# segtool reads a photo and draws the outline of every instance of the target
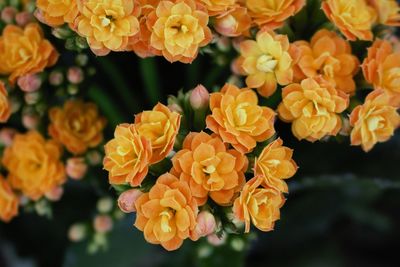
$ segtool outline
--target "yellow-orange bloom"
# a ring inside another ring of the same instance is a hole
[[[168,153],[172,150],[174,145],[176,136],[179,130],[180,124],[181,115],[176,112],[172,112],[164,105],[159,103],[150,111],[145,111],[139,114],[135,118],[135,122],[136,128],[139,134],[144,137],[150,141],[152,147],[153,155],[150,161],[151,163],[155,163],[160,161],[166,157]]]
[[[67,149],[69,151],[74,154],[82,154],[86,152],[88,148],[92,148],[98,145],[103,139],[103,133],[102,133],[107,120],[99,115],[97,107],[94,103],[86,103],[81,100],[70,100],[65,102],[63,107],[53,107],[49,112],[50,125],[48,130],[50,135],[56,140],[63,144]]]
[[[169,251],[178,249],[182,244],[184,239],[190,237],[191,232],[195,229],[198,210],[197,202],[192,196],[188,184],[180,180],[172,174],[166,173],[157,179],[156,183],[149,192],[142,195],[136,200],[135,205],[137,212],[135,225],[139,230],[143,231],[146,241],[152,244],[159,244]]]
[[[299,12],[304,6],[306,2],[305,0],[272,0],[268,1],[262,0],[246,0],[245,3],[250,15],[255,23],[260,26],[265,26],[270,29],[273,29],[281,27],[285,21],[285,20]]]
[[[53,27],[59,26],[65,23],[72,23],[79,13],[76,0],[36,0],[36,7],[38,8],[36,12],[36,16],[44,23]]]
[[[352,112],[350,116],[350,123],[353,128],[351,134],[351,145],[361,145],[364,151],[368,152],[377,142],[385,142],[393,135],[395,130],[400,126],[400,116],[397,112],[395,107],[390,104],[390,97],[384,90],[373,90],[366,98],[364,104],[357,106]]]
[[[255,167],[255,175],[260,176],[264,179],[263,186],[268,187],[272,187],[276,189],[281,192],[288,193],[288,187],[284,180],[292,177],[296,172],[298,168],[296,163],[292,158],[293,151],[290,148],[283,146],[283,141],[279,138],[271,143],[263,149],[260,155],[256,158]]]
[[[373,24],[376,20],[377,15],[375,10],[367,4],[367,0],[325,0],[322,4],[322,8],[328,18],[343,34],[346,38],[354,42],[357,38],[361,40],[373,40],[373,34],[371,30]]]
[[[236,193],[241,190],[245,181],[244,173],[248,165],[248,160],[243,154],[233,149],[228,150],[222,140],[217,136],[211,136],[203,132],[197,133],[192,132],[185,138],[182,150],[178,151],[172,159],[173,165],[171,172],[182,180],[189,184],[192,194],[196,198],[198,205],[202,205],[206,203],[208,194],[218,205],[231,205]]]
[[[215,16],[220,15],[228,11],[233,8],[237,5],[236,0],[196,0],[203,3],[206,7],[210,16]]]
[[[79,34],[87,39],[87,41],[92,51],[97,55],[105,55],[112,51],[125,51],[129,41],[129,39],[139,32],[139,24],[138,17],[140,13],[140,8],[135,1],[129,0],[78,0],[78,7],[80,12],[74,23],[74,27]]]
[[[256,41],[252,40],[245,40],[240,45],[240,50],[241,56],[238,60],[240,67],[245,75],[247,75],[246,81],[246,85],[251,88],[257,88],[257,90],[262,96],[267,97],[273,94],[277,87],[277,83],[281,85],[286,85],[292,82],[293,76],[292,63],[292,59],[289,53],[289,42],[286,35],[276,35],[271,32],[262,30],[257,33]]]
[[[262,142],[273,136],[275,132],[274,125],[275,115],[274,111],[267,107],[258,105],[258,99],[256,93],[249,88],[238,89],[235,85],[227,84],[220,90],[222,92],[212,93],[210,99],[210,107],[212,114],[208,115],[206,119],[207,127],[220,136],[225,143],[229,143],[237,150],[243,153],[247,153],[253,150],[257,142]]]
[[[45,140],[37,131],[31,131],[25,134],[16,134],[13,141],[12,145],[6,148],[3,157],[2,162],[8,171],[8,178],[12,187],[20,191],[26,196],[34,200],[38,200],[46,193],[65,182],[66,178],[64,167],[60,160],[62,152],[62,150],[55,140]]]
[[[4,84],[1,80],[0,83],[0,122],[3,123],[7,121],[10,116],[11,112],[10,104],[8,100],[8,94]]]
[[[358,70],[359,62],[356,56],[352,55],[351,47],[349,43],[333,32],[323,29],[315,33],[310,42],[302,41],[298,41],[294,43],[294,46],[298,48],[299,56],[296,63],[294,75],[296,81],[300,81],[308,77],[313,77],[320,75],[327,80],[335,83],[337,89],[345,92],[346,93],[355,93],[356,86],[353,77]]]
[[[184,63],[190,63],[196,58],[199,48],[208,44],[212,38],[211,31],[207,26],[209,18],[207,12],[203,6],[193,0],[178,0],[174,2],[170,1],[161,1],[155,10],[148,15],[148,25],[152,30],[150,45],[154,48],[160,51],[165,58],[171,62],[180,61]]]
[[[279,118],[286,122],[292,122],[292,132],[299,140],[304,139],[313,142],[320,139],[325,136],[330,135],[336,135],[340,129],[342,124],[341,117],[337,114],[344,111],[349,106],[349,96],[343,92],[335,89],[332,84],[319,77],[314,78],[308,78],[304,80],[299,84],[295,83],[283,88],[282,93],[282,102],[278,108]]]
[[[258,188],[264,180],[260,177],[254,177],[245,184],[239,197],[234,201],[233,209],[235,216],[238,220],[245,222],[245,231],[247,234],[250,230],[250,221],[261,231],[269,231],[273,230],[275,221],[280,220],[280,208],[284,205],[285,199],[279,191],[273,188]]]
[[[8,182],[0,175],[0,220],[5,221],[3,222],[8,222],[14,217],[18,214],[18,210],[19,200],[12,190]]]
[[[378,19],[379,23],[390,26],[400,26],[400,7],[397,1],[395,0],[368,0],[370,4],[374,7],[378,15]]]
[[[148,170],[149,162],[152,156],[152,150],[150,142],[143,136],[138,134],[134,124],[121,124],[116,127],[114,134],[114,139],[110,140],[105,146],[105,157],[103,163],[105,170],[109,171],[109,182],[112,184],[124,184],[128,183],[132,186],[139,186],[147,174]]]
[[[215,18],[214,29],[219,33],[225,36],[232,37],[243,35],[248,35],[251,24],[251,19],[246,8],[241,6],[237,6],[223,13]]]
[[[368,56],[364,60],[362,64],[362,68],[365,79],[370,83],[372,83],[375,89],[381,89],[386,91],[391,98],[391,104],[400,107],[400,52],[393,52],[392,45],[388,41],[377,39],[369,49],[368,47]]]
[[[14,84],[18,77],[28,74],[37,73],[43,71],[46,67],[54,65],[58,58],[58,54],[55,49],[48,40],[44,39],[42,30],[39,25],[35,23],[32,23],[27,25],[24,29],[14,25],[8,25],[4,28],[3,33],[0,37],[0,75],[10,75],[9,78],[10,83]]]

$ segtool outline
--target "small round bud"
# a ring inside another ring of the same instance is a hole
[[[84,75],[82,69],[78,67],[71,67],[68,69],[67,76],[68,81],[74,84],[78,84],[82,82],[84,78]]]
[[[49,191],[45,193],[45,197],[51,201],[55,202],[60,200],[62,196],[64,191],[62,187],[58,186]]]
[[[5,6],[1,12],[1,16],[0,14],[2,20],[7,24],[11,24],[13,21],[17,12],[17,11],[14,7],[10,6],[7,6],[6,8]]]
[[[224,244],[225,244],[226,240],[226,235],[225,233],[220,237],[219,237],[215,234],[208,235],[207,237],[207,241],[211,244],[215,246],[220,246]]]
[[[216,226],[216,221],[214,215],[208,211],[204,210],[199,213],[197,217],[197,222],[195,230],[197,235],[200,237],[206,236],[211,234],[215,232]]]
[[[112,199],[108,197],[106,197],[99,199],[99,201],[97,203],[97,208],[100,213],[107,213],[111,211],[113,207],[113,201]]]
[[[88,61],[89,61],[89,57],[85,54],[80,54],[78,55],[77,55],[75,60],[78,65],[83,67],[83,66],[87,65]]]
[[[198,85],[191,91],[190,96],[190,102],[191,106],[195,109],[202,109],[207,107],[209,103],[209,93],[206,88],[202,85]]]
[[[77,85],[71,84],[69,86],[68,84],[67,90],[68,94],[72,95],[76,95],[78,93],[79,89]]]
[[[72,157],[74,158],[69,158],[66,163],[66,172],[68,176],[72,179],[79,180],[83,178],[86,175],[88,167],[83,157]]]
[[[12,144],[14,137],[17,132],[15,129],[11,128],[2,128],[0,131],[0,143],[5,146],[9,146]]]
[[[57,71],[52,71],[49,76],[49,83],[54,86],[58,86],[61,85],[64,79],[63,74],[61,72]]]
[[[29,130],[35,129],[38,127],[40,120],[40,119],[39,115],[32,113],[27,113],[22,116],[22,123],[25,128]]]
[[[28,92],[24,94],[24,98],[25,102],[29,105],[34,105],[38,103],[41,98],[41,96],[40,92],[36,91],[37,92]]]
[[[87,159],[89,164],[93,166],[99,165],[102,161],[102,157],[100,153],[99,152],[95,150],[92,150],[86,153],[86,155]]]
[[[69,228],[68,235],[69,240],[73,242],[79,242],[83,240],[86,236],[86,229],[85,225],[81,224],[74,224]]]
[[[118,205],[121,210],[122,211],[126,213],[136,212],[135,202],[143,193],[138,189],[132,189],[125,191],[119,196],[118,201]]]
[[[93,226],[96,232],[100,233],[104,233],[108,232],[112,229],[113,225],[113,222],[110,216],[106,215],[99,215],[95,217],[93,224]]]
[[[20,89],[25,92],[32,92],[36,91],[41,87],[42,83],[41,79],[38,75],[34,74],[27,74],[18,78],[17,83]]]
[[[241,250],[242,252],[245,246],[245,241],[244,243],[243,239],[239,238],[233,238],[230,243],[231,247],[236,251],[240,252]]]
[[[16,22],[19,26],[24,27],[29,23],[33,21],[33,17],[32,16],[29,12],[25,11],[18,13],[15,17]]]

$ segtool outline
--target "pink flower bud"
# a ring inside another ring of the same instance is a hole
[[[172,111],[182,114],[183,112],[183,110],[181,106],[175,103],[171,103],[173,104],[168,105],[168,108]]]
[[[50,191],[45,193],[46,198],[50,200],[51,201],[58,201],[60,200],[62,196],[64,191],[62,187],[55,187]]]
[[[38,115],[36,114],[24,114],[22,117],[22,123],[25,128],[29,130],[35,129],[38,127],[40,119]]]
[[[204,210],[199,213],[197,217],[197,221],[196,228],[195,230],[200,237],[206,236],[211,234],[215,232],[216,226],[216,222],[215,218],[211,212]]]
[[[84,225],[82,224],[74,224],[69,228],[68,235],[69,240],[73,242],[77,242],[81,241],[85,238],[86,234],[86,229]]]
[[[97,151],[96,150],[92,150],[92,151],[87,152],[86,157],[87,155],[87,159],[90,165],[94,166],[98,165],[102,162],[102,158],[101,154]]]
[[[1,12],[1,18],[4,22],[8,24],[12,23],[17,12],[17,11],[14,7],[10,6],[6,6]]]
[[[37,91],[40,87],[42,83],[42,82],[39,76],[35,74],[27,74],[18,78],[17,83],[21,90],[25,92],[32,92]]]
[[[4,128],[0,130],[0,143],[6,146],[10,146],[12,144],[14,137],[17,132],[15,129],[11,128]]]
[[[74,84],[78,84],[82,82],[84,77],[84,75],[82,69],[78,67],[71,67],[70,69],[69,67],[67,74],[67,78],[70,82]]]
[[[87,171],[88,167],[83,157],[72,157],[74,158],[69,158],[67,161],[66,168],[66,172],[69,177],[73,179],[78,180],[82,179],[85,175]]]
[[[209,93],[206,88],[202,85],[197,85],[192,91],[190,95],[190,102],[191,106],[195,109],[201,109],[207,107],[209,102]]]
[[[226,241],[226,234],[223,234],[220,239],[220,236],[219,238],[216,234],[212,234],[207,236],[207,241],[211,244],[215,246],[219,246],[224,244]]]
[[[19,26],[23,27],[27,25],[29,23],[33,21],[33,17],[32,16],[29,12],[25,11],[18,13],[15,17],[16,22]]]
[[[124,192],[119,196],[118,201],[118,205],[121,210],[122,211],[126,213],[136,212],[135,202],[143,193],[138,189],[131,189]]]
[[[58,86],[59,85],[63,82],[64,78],[62,73],[57,71],[54,71],[50,73],[49,78],[49,83],[54,86]]]
[[[108,232],[112,229],[113,225],[113,222],[110,216],[106,215],[99,215],[95,217],[93,224],[93,226],[96,232],[100,233],[104,233]]]

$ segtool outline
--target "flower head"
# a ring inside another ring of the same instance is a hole
[[[157,179],[156,183],[149,192],[142,195],[136,200],[135,204],[137,212],[135,226],[140,230],[144,232],[144,236],[147,242],[154,244],[159,244],[169,251],[178,249],[182,244],[184,239],[190,237],[190,232],[194,230],[196,226],[196,219],[198,211],[198,207],[196,201],[192,196],[188,184],[182,181],[171,174],[165,173]]]
[[[199,0],[207,7],[208,13],[211,17],[212,16],[220,15],[228,11],[233,8],[237,5],[237,0]]]
[[[370,4],[374,7],[378,15],[378,19],[379,23],[390,26],[400,26],[400,8],[399,3],[395,0],[368,0]]]
[[[232,37],[236,37],[242,35],[248,35],[249,30],[251,25],[251,18],[248,13],[248,11],[245,7],[237,6],[223,13],[215,18],[215,23],[214,27],[217,32],[225,36]]]
[[[42,22],[53,27],[60,26],[66,23],[72,23],[79,13],[76,0],[37,0],[36,3],[37,10],[36,15],[39,19]]]
[[[20,191],[26,196],[34,200],[38,200],[46,193],[65,182],[66,178],[64,167],[60,160],[62,151],[59,145],[53,140],[45,140],[37,131],[31,131],[25,134],[16,134],[14,139],[12,145],[6,148],[4,154],[2,161],[9,173],[8,178],[12,187]]]
[[[308,78],[304,80],[299,84],[295,83],[285,87],[282,91],[282,102],[278,108],[279,117],[284,121],[288,122],[292,122],[292,132],[299,140],[304,139],[313,142],[320,139],[325,136],[330,135],[336,135],[340,129],[342,124],[339,113],[343,112],[349,105],[349,96],[343,92],[335,89],[332,84],[320,77]]]
[[[98,145],[103,140],[103,136],[102,132],[105,126],[106,122],[105,118],[100,116],[96,105],[92,103],[86,103],[80,100],[70,100],[65,103],[63,107],[53,107],[49,112],[50,123],[49,128],[49,134],[56,140],[63,144],[67,149],[69,151],[74,154],[81,154],[87,151],[88,148],[92,148]]]
[[[7,121],[11,114],[11,110],[9,101],[7,95],[8,97],[8,94],[3,82],[1,80],[0,82],[0,122],[3,123]]]
[[[38,24],[34,23],[30,23],[23,29],[14,25],[8,25],[4,28],[3,33],[0,37],[0,75],[10,75],[9,80],[13,85],[19,76],[36,73],[43,71],[46,67],[54,65],[58,58],[58,54],[55,49],[48,40],[44,39],[42,30]]]
[[[196,198],[198,205],[203,205],[207,200],[208,196],[220,205],[230,205],[235,195],[243,186],[245,179],[244,174],[248,165],[248,160],[244,155],[237,151],[232,149],[228,150],[222,141],[218,136],[211,136],[203,132],[197,133],[193,133],[188,134],[184,141],[182,150],[178,151],[172,159],[173,165],[171,172],[181,179],[189,184],[192,195]]]
[[[384,90],[375,90],[366,97],[364,104],[357,106],[352,112],[350,116],[350,123],[353,128],[351,132],[351,145],[361,145],[365,152],[370,150],[377,142],[385,142],[393,135],[395,130],[400,126],[400,115],[397,113],[396,108],[390,105],[390,97]]]
[[[212,113],[208,115],[206,121],[207,127],[220,136],[224,143],[229,143],[237,150],[243,153],[247,153],[253,150],[257,142],[261,142],[266,140],[272,136],[275,132],[274,126],[275,113],[268,107],[258,105],[258,99],[256,93],[250,89],[240,89],[235,86],[227,83],[218,93],[212,93],[210,99],[210,108]]]
[[[5,180],[0,174],[0,220],[7,222],[9,221],[18,214],[18,208],[19,202],[18,198],[14,193],[11,188],[7,180]]]

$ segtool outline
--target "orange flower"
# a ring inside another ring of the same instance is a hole
[[[66,23],[72,23],[79,13],[76,0],[37,0],[36,3],[37,10],[36,15],[42,22],[53,27],[60,26]]]
[[[0,220],[5,221],[3,222],[8,222],[14,217],[18,214],[18,209],[19,201],[17,196],[15,195],[7,181],[0,174]]]
[[[246,8],[240,6],[236,6],[228,11],[216,17],[215,18],[215,22],[214,27],[217,32],[225,36],[232,37],[236,37],[242,35],[248,35],[251,24],[251,19]]]
[[[2,161],[9,173],[8,178],[12,187],[21,191],[26,196],[34,200],[38,200],[46,193],[65,182],[66,178],[64,167],[60,160],[62,151],[60,147],[54,140],[45,140],[37,131],[31,131],[25,134],[16,134],[14,139],[12,145],[6,148],[4,154]]]
[[[43,38],[43,33],[39,25],[35,23],[29,24],[23,29],[14,25],[8,25],[4,28],[2,36],[0,36],[0,75],[10,75],[9,78],[10,83],[14,84],[17,78],[23,75],[37,73],[43,71],[46,67],[54,65],[58,58],[58,54],[49,41]]]
[[[238,220],[245,222],[245,232],[248,233],[250,229],[250,220],[260,231],[269,231],[273,230],[275,221],[280,220],[280,208],[284,205],[285,200],[282,194],[274,188],[259,188],[264,179],[258,177],[254,177],[245,184],[240,196],[234,201],[233,209],[235,216]]]
[[[390,105],[390,96],[382,90],[373,90],[366,98],[364,104],[356,107],[352,112],[350,116],[350,123],[353,127],[351,134],[351,145],[361,145],[364,151],[368,152],[377,142],[385,142],[393,135],[395,130],[400,126],[400,115],[397,113],[396,108]]]
[[[373,34],[371,30],[373,24],[376,20],[376,13],[374,9],[367,4],[367,0],[325,0],[322,4],[322,8],[328,18],[343,34],[348,40],[355,41],[357,38],[361,40],[373,40]]]
[[[285,20],[299,12],[304,6],[306,1],[304,0],[272,0],[268,1],[262,0],[246,0],[245,3],[250,15],[255,23],[260,26],[265,26],[270,29],[274,29],[278,28],[282,26]]]
[[[292,177],[296,173],[298,166],[292,158],[293,151],[290,148],[283,146],[283,142],[280,138],[267,145],[263,150],[256,160],[255,165],[255,175],[257,176],[261,175],[264,180],[262,184],[266,187],[272,187],[284,193],[288,193],[288,187],[284,180]]]
[[[194,230],[196,225],[196,218],[198,211],[198,207],[195,200],[192,196],[188,185],[171,174],[165,173],[157,179],[156,184],[151,188],[150,192],[142,195],[136,200],[135,204],[137,212],[135,225],[139,230],[143,231],[146,241],[152,244],[159,244],[169,251],[178,249],[182,244],[184,239],[190,237],[190,232]]]
[[[7,97],[8,95],[7,91],[3,82],[1,80],[0,83],[0,122],[3,123],[7,121],[11,114],[10,104]]]
[[[196,0],[200,2],[201,2],[207,7],[208,13],[211,16],[215,16],[220,15],[228,11],[236,6],[236,0]]]
[[[335,90],[332,84],[319,77],[314,78],[308,78],[304,80],[299,84],[295,83],[283,88],[282,93],[282,102],[278,108],[279,118],[286,122],[293,122],[292,127],[292,132],[299,140],[304,139],[313,142],[320,139],[325,136],[330,135],[336,135],[340,129],[342,124],[340,116],[337,114],[344,111],[349,106],[349,96],[343,92]]]
[[[359,63],[358,59],[351,52],[351,48],[349,43],[340,37],[335,32],[331,32],[325,29],[322,29],[315,33],[310,42],[302,41],[296,41],[293,45],[298,48],[298,52],[300,55],[295,66],[295,80],[300,81],[308,77],[314,77],[321,74],[323,78],[336,84],[336,89],[343,91],[346,93],[354,93],[356,88],[353,78],[358,69]]]
[[[207,116],[206,121],[207,127],[220,136],[223,141],[232,145],[237,150],[243,153],[247,153],[253,150],[257,142],[262,142],[274,135],[275,131],[274,127],[275,113],[268,107],[258,105],[258,99],[256,93],[250,89],[245,88],[240,89],[235,86],[227,83],[218,93],[212,93],[210,99],[210,107],[212,114]]]
[[[126,50],[130,38],[139,32],[139,24],[138,17],[140,13],[140,8],[135,1],[127,0],[78,0],[78,6],[80,13],[75,22],[74,23],[74,27],[79,34],[87,39],[87,41],[92,51],[97,55],[105,55],[112,51],[121,51]]]
[[[112,184],[123,184],[128,183],[132,186],[139,186],[147,174],[148,172],[149,161],[152,155],[151,144],[144,136],[138,134],[134,124],[121,124],[116,127],[114,134],[114,139],[110,140],[105,146],[105,157],[103,163],[105,170],[109,171],[109,182]]]
[[[393,52],[393,49],[391,45],[388,41],[377,39],[368,50],[368,56],[364,60],[362,64],[362,68],[365,79],[370,83],[372,83],[375,89],[381,89],[386,91],[391,98],[391,104],[400,107],[400,88],[399,84],[400,78],[400,52]]]
[[[400,26],[400,8],[398,2],[395,0],[368,0],[370,4],[374,7],[378,15],[378,19],[379,23],[390,26]]]
[[[103,136],[102,132],[105,126],[106,122],[105,118],[100,116],[96,105],[92,103],[85,103],[81,100],[70,100],[65,102],[63,107],[53,107],[49,112],[50,123],[49,128],[49,134],[56,140],[63,144],[67,149],[69,151],[74,154],[82,154],[86,152],[88,148],[92,148],[97,146],[103,140]]]
[[[240,45],[240,50],[241,56],[239,60],[240,67],[245,75],[247,75],[246,82],[247,86],[251,88],[257,88],[257,90],[262,96],[267,97],[271,96],[275,91],[277,87],[277,82],[281,85],[286,85],[292,82],[293,77],[292,64],[292,59],[289,53],[289,42],[286,35],[276,35],[266,31],[262,30],[257,33],[256,41],[252,40],[245,40]]]
[[[174,145],[176,136],[179,130],[180,124],[181,115],[176,112],[172,112],[164,105],[159,103],[150,111],[145,111],[139,114],[135,118],[135,122],[136,128],[139,134],[149,140],[151,144],[153,153],[150,163],[155,163],[160,161],[166,157],[168,153],[172,150]]]
[[[152,29],[150,44],[154,48],[160,51],[165,58],[171,62],[180,61],[184,63],[191,63],[197,56],[199,47],[207,45],[212,39],[211,31],[207,26],[209,17],[204,7],[193,0],[178,0],[174,2],[168,1],[161,1],[155,10],[148,15],[148,27]]]
[[[240,191],[245,181],[244,173],[247,169],[248,161],[244,155],[237,151],[232,149],[228,150],[222,141],[218,136],[211,136],[203,132],[197,133],[193,133],[188,134],[184,141],[182,150],[178,151],[172,159],[173,165],[172,171],[170,172],[189,184],[192,194],[196,198],[198,205],[202,205],[206,203],[208,194],[218,205],[227,205],[231,204],[236,192]]]

